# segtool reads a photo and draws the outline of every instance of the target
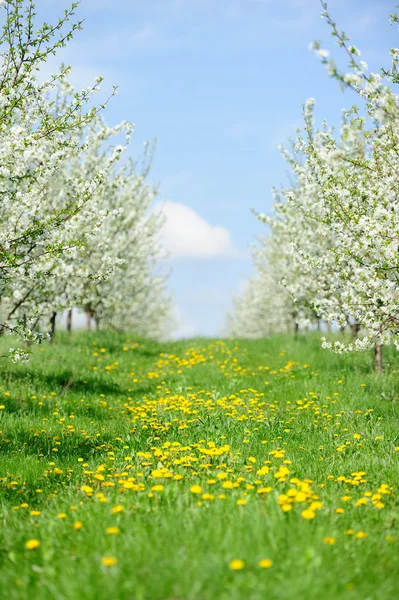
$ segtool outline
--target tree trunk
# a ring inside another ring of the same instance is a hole
[[[327,330],[328,334],[332,333],[331,332],[331,324],[330,322],[326,322]]]
[[[358,333],[361,327],[362,326],[358,323],[352,323],[354,324],[350,324],[351,334],[352,342],[353,342],[357,339]]]
[[[66,324],[67,328],[67,332],[70,333],[71,333],[72,329],[72,308],[68,310],[67,315],[67,322]]]
[[[90,310],[86,310],[86,328],[89,332],[91,329],[92,312]]]
[[[375,369],[378,374],[382,374],[383,372],[382,351],[382,345],[377,343],[375,343],[374,348],[374,361]]]
[[[56,326],[56,319],[57,313],[55,312],[53,312],[51,317],[50,320],[50,343],[52,343],[54,339]]]
[[[99,317],[95,315],[94,317],[96,326],[96,331],[99,331],[100,329],[100,319]]]
[[[317,331],[320,331],[321,327],[321,322],[319,318],[317,320]]]

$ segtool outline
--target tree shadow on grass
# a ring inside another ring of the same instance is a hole
[[[10,371],[3,375],[3,380],[8,385],[29,383],[38,385],[43,384],[51,389],[51,391],[56,392],[57,396],[66,393],[70,390],[80,393],[85,392],[108,394],[116,394],[121,393],[123,389],[120,384],[114,381],[107,381],[102,378],[88,376],[83,378],[74,374],[72,370],[65,370],[57,373],[50,374],[39,371],[35,372],[28,372],[23,375],[19,372],[15,371]]]

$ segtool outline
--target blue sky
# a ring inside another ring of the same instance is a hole
[[[72,83],[83,88],[100,74],[105,78],[104,91],[117,84],[120,92],[108,108],[106,118],[112,124],[124,119],[135,122],[136,126],[130,153],[137,157],[145,140],[158,139],[151,177],[160,184],[159,202],[163,204],[168,220],[163,236],[171,254],[169,262],[173,269],[170,284],[181,321],[178,335],[217,335],[221,330],[233,293],[241,290],[252,269],[248,246],[264,230],[252,214],[250,208],[266,212],[272,203],[271,188],[287,180],[287,168],[277,149],[301,123],[301,107],[308,96],[316,99],[317,117],[338,125],[342,108],[350,106],[355,99],[348,93],[342,94],[334,81],[330,80],[318,60],[308,49],[309,42],[317,39],[333,52],[339,64],[345,66],[345,58],[334,44],[326,23],[320,17],[321,8],[318,0],[82,0],[77,15],[85,20],[84,29],[49,67],[62,60],[73,66]],[[374,70],[389,63],[389,47],[399,46],[397,27],[389,25],[389,14],[395,10],[396,2],[385,0],[333,0],[328,4],[333,17],[362,51],[362,57]],[[61,0],[37,0],[40,15],[50,20],[68,5]]]

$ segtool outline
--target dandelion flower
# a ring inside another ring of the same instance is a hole
[[[235,570],[240,570],[244,568],[245,564],[243,560],[237,559],[233,559],[229,564],[230,569]]]
[[[363,538],[367,537],[367,533],[366,533],[362,531],[361,531],[357,533],[356,532],[355,537],[359,539],[363,539]]]
[[[101,562],[104,566],[109,567],[113,566],[117,564],[117,559],[113,557],[105,556],[107,557],[103,557]]]
[[[25,544],[25,548],[29,550],[33,550],[39,547],[40,546],[40,542],[39,541],[35,539],[30,539],[32,540],[28,540]]]
[[[272,562],[270,559],[263,559],[258,562],[259,567],[264,568],[266,569],[271,567],[273,563]]]
[[[335,544],[335,539],[336,538],[327,536],[323,538],[323,542],[328,545],[331,545]]]
[[[304,519],[309,520],[313,519],[315,516],[315,512],[309,509],[306,509],[301,512],[301,515]]]
[[[111,535],[115,535],[120,533],[120,529],[117,527],[110,527],[106,528],[106,534]]]
[[[151,490],[154,491],[162,491],[164,490],[164,486],[160,484],[159,484],[152,486]]]

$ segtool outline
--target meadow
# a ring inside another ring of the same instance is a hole
[[[381,377],[373,373],[371,352],[340,356],[321,349],[317,334],[252,341],[196,339],[163,344],[115,333],[80,333],[59,335],[53,343],[35,347],[29,364],[13,364],[7,359],[0,360],[0,597],[9,599],[162,600],[247,600],[308,599],[389,600],[399,597],[399,545],[397,488],[399,469],[398,386],[399,360],[393,348],[385,351],[385,373]]]

